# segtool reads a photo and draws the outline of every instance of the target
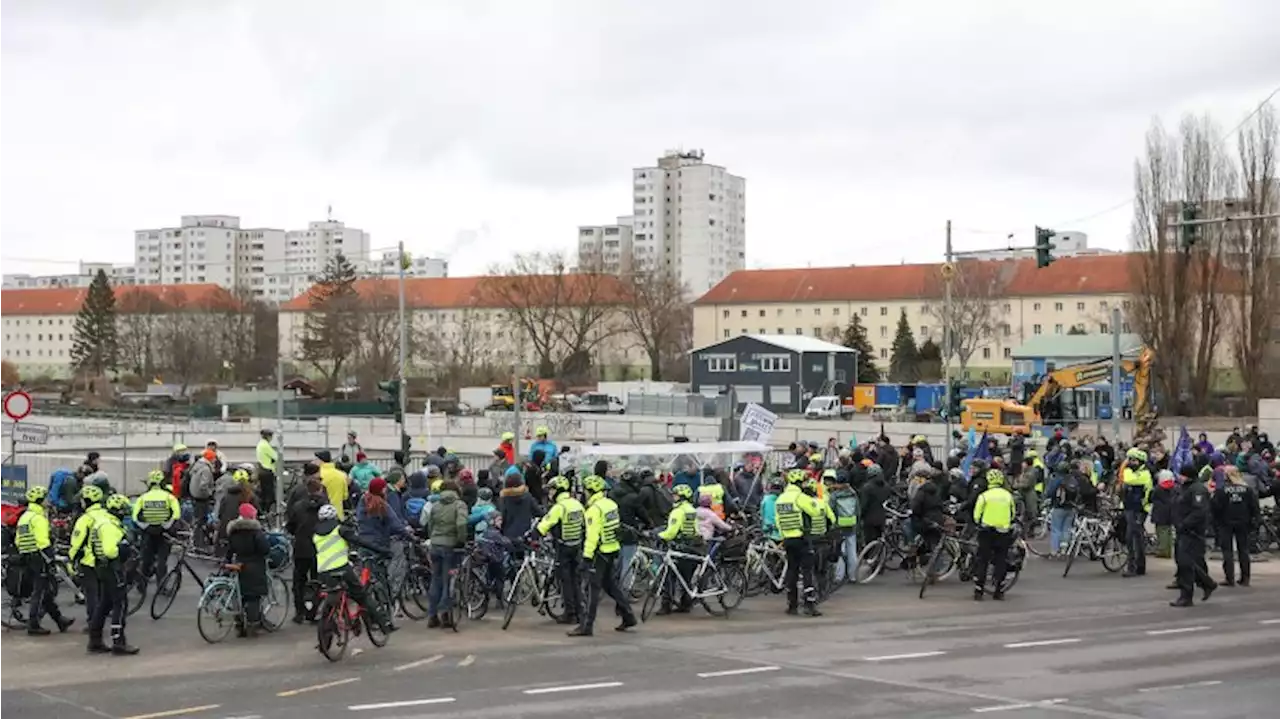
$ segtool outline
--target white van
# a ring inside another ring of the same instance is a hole
[[[827,395],[813,397],[809,402],[805,411],[806,418],[813,419],[840,418],[851,413],[851,408],[846,408],[839,397]]]

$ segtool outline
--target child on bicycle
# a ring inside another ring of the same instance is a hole
[[[487,566],[487,575],[490,587],[490,596],[497,597],[500,607],[503,600],[503,587],[507,564],[514,546],[512,540],[504,535],[502,529],[502,514],[495,509],[491,509],[481,523],[485,528],[477,535],[477,542],[486,560]]]
[[[267,595],[269,587],[267,560],[270,548],[266,533],[257,518],[257,510],[251,503],[240,504],[237,518],[227,524],[227,539],[228,547],[226,557],[227,563],[236,562],[241,567],[237,577],[241,593],[246,624],[238,627],[238,633],[241,637],[254,635],[261,621],[261,599]]]

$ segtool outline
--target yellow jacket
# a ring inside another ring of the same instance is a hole
[[[345,518],[344,504],[348,496],[348,479],[346,474],[337,468],[334,463],[321,463],[320,468],[320,479],[327,495],[329,502],[337,511],[338,519],[341,520]]]
[[[87,508],[84,513],[79,516],[73,526],[70,542],[69,555],[69,561],[74,566],[77,562],[86,567],[94,567],[94,556],[90,540],[93,527],[99,519],[99,515],[106,512],[98,503]]]

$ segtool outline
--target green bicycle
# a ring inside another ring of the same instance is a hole
[[[221,642],[227,637],[233,627],[245,625],[247,621],[237,576],[243,565],[239,564],[223,564],[220,570],[207,578],[197,611],[197,627],[202,639],[212,644]],[[288,617],[289,591],[283,579],[278,574],[268,574],[268,594],[260,599],[261,627],[272,633],[282,627]]]

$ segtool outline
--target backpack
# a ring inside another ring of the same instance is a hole
[[[74,475],[70,469],[56,469],[51,476],[48,491],[48,495],[53,503],[60,508],[66,509],[62,500],[62,495],[64,484],[68,481],[74,481]]]
[[[842,529],[848,529],[856,526],[858,514],[858,497],[852,492],[841,492],[833,497],[834,512],[836,516],[836,526]]]
[[[1079,503],[1081,496],[1081,484],[1079,478],[1075,472],[1071,472],[1066,475],[1058,486],[1056,500],[1060,506],[1072,506]]]
[[[415,528],[421,528],[420,516],[427,503],[427,497],[412,496],[405,500],[404,507],[407,521],[409,525]]]
[[[674,495],[668,486],[655,482],[644,485],[641,490],[642,494],[648,490],[644,503],[652,507],[658,516],[649,518],[658,526],[665,526],[666,519],[675,504],[675,499]]]

